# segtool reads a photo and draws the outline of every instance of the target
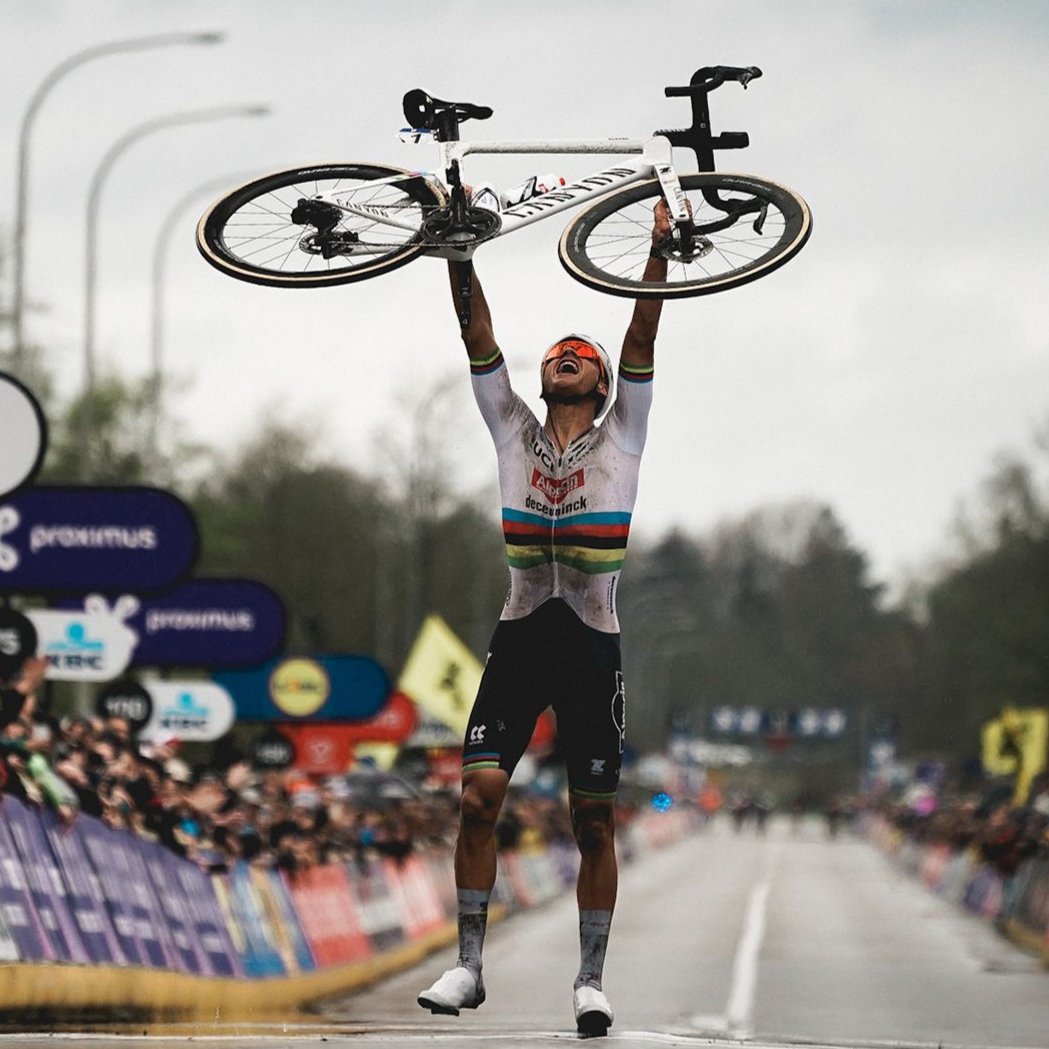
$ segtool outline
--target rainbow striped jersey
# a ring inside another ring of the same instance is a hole
[[[587,625],[602,632],[619,633],[616,597],[638,485],[639,468],[646,437],[652,390],[652,369],[630,369],[620,363],[618,390],[612,405],[600,423],[571,442],[561,455],[534,413],[513,390],[502,354],[497,349],[489,359],[471,362],[473,393],[496,446],[502,507],[502,526],[511,581],[501,619],[522,619],[549,598],[562,598]]]

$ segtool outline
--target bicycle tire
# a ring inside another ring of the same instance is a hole
[[[768,206],[763,232],[753,230],[753,216],[744,216],[727,229],[709,235],[710,253],[691,261],[671,260],[666,282],[645,282],[641,278],[651,251],[652,209],[663,194],[658,180],[654,179],[630,186],[599,200],[573,218],[562,235],[558,251],[563,266],[573,278],[602,293],[635,298],[682,298],[717,292],[758,279],[786,263],[804,246],[811,232],[811,214],[806,201],[791,189],[748,175],[703,173],[681,176],[680,182],[693,208],[693,217],[699,226],[719,215],[705,200],[703,191],[727,194],[732,201],[753,198]]]
[[[273,287],[324,287],[364,280],[393,270],[415,259],[425,248],[417,228],[427,210],[445,204],[444,188],[404,168],[350,163],[317,165],[276,172],[249,182],[221,197],[200,217],[196,237],[198,249],[209,264],[235,279]],[[404,228],[344,212],[335,228],[339,235],[355,240],[350,253],[327,258],[303,246],[310,229],[291,220],[291,211],[303,200],[334,191],[344,195],[346,199],[377,212],[382,208],[405,224]]]

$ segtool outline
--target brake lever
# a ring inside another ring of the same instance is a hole
[[[758,78],[762,76],[762,71],[757,67],[747,67],[744,72],[740,74],[739,81],[745,91],[750,81]]]

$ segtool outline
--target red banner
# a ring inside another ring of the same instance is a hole
[[[401,919],[401,925],[409,939],[415,939],[443,925],[445,918],[439,897],[427,870],[418,857],[411,857],[400,863],[392,860],[382,860],[388,885]]]
[[[342,866],[334,864],[312,868],[288,879],[288,886],[305,935],[318,965],[323,966],[363,960],[372,955],[372,946],[362,924],[360,907],[356,892],[346,871]]]
[[[382,710],[365,721],[353,723],[283,723],[279,730],[293,745],[295,752],[294,767],[306,773],[317,775],[338,775],[347,771],[352,762],[353,747],[358,743],[369,742],[401,743],[410,736],[416,726],[416,710],[414,704],[403,694],[394,692]]]

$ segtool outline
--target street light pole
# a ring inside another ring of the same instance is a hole
[[[84,338],[85,393],[91,393],[95,385],[95,302],[97,280],[97,233],[99,204],[104,183],[116,160],[135,142],[149,135],[172,127],[238,117],[261,116],[270,113],[266,106],[230,106],[173,114],[148,121],[133,128],[116,141],[105,154],[92,178],[88,200],[85,273]]]
[[[184,212],[192,203],[205,194],[236,185],[242,178],[232,175],[224,178],[209,180],[182,196],[169,211],[162,224],[155,241],[151,271],[152,275],[151,341],[150,418],[147,443],[150,453],[156,456],[162,411],[164,365],[165,283],[165,267],[169,242]]]
[[[113,54],[176,45],[215,45],[224,39],[224,34],[216,32],[169,33],[104,43],[74,53],[50,71],[34,92],[21,121],[18,139],[12,299],[12,367],[17,372],[24,364],[25,268],[29,172],[28,167],[30,138],[37,115],[45,99],[58,82],[75,69],[94,60]]]

